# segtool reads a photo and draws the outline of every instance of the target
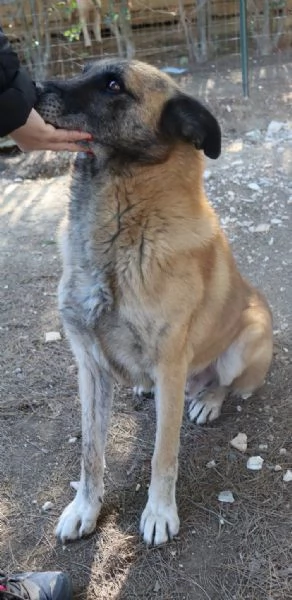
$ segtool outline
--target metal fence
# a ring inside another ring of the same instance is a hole
[[[286,60],[291,60],[292,44],[292,0],[71,0],[0,0],[0,23],[9,36],[21,58],[27,65],[35,78],[40,79],[50,76],[67,76],[76,73],[84,61],[109,56],[121,56],[134,57],[151,62],[176,74],[211,69],[218,71],[229,67],[238,71],[238,77],[242,76],[241,67],[249,68],[251,84],[253,80],[252,69],[255,64],[276,64],[280,70]],[[250,55],[245,64],[240,61],[241,42],[245,33],[240,11],[246,3],[246,41],[244,46]]]

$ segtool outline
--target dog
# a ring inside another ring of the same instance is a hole
[[[91,23],[90,17],[93,15],[93,29],[96,42],[102,43],[101,24],[102,19],[101,10],[101,0],[77,0],[76,5],[77,10],[79,16],[80,24],[83,34],[84,44],[86,48],[91,47],[92,44],[90,35],[88,29],[88,24]]]
[[[216,216],[205,195],[203,183],[204,155],[216,160],[221,150],[221,131],[216,118],[198,101],[183,92],[172,79],[152,66],[137,61],[103,60],[86,66],[81,74],[68,81],[50,81],[39,86],[37,109],[45,120],[55,126],[87,131],[92,134],[91,153],[78,153],[74,164],[68,213],[61,237],[63,272],[59,287],[59,306],[64,326],[79,367],[79,384],[82,409],[82,457],[81,476],[75,498],[63,511],[55,533],[64,542],[89,534],[95,529],[104,494],[104,452],[113,392],[113,379],[148,390],[154,387],[157,417],[156,435],[148,499],[141,518],[140,531],[147,544],[161,545],[179,532],[179,522],[176,501],[179,443],[185,395],[189,403],[189,417],[198,424],[208,423],[219,417],[223,401],[228,393],[247,395],[263,384],[272,359],[272,316],[265,298],[241,276]]]

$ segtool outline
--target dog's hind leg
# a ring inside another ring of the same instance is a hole
[[[173,364],[166,367],[160,366],[157,374],[155,392],[157,419],[155,447],[152,462],[151,482],[148,494],[148,501],[141,518],[140,529],[146,543],[158,545],[165,542],[178,533],[179,525],[175,494],[178,466],[178,457],[180,433],[184,402],[184,392],[186,377],[186,370],[183,365]]]
[[[55,533],[63,542],[76,539],[89,534],[94,530],[103,500],[104,486],[103,480],[104,470],[104,453],[112,396],[112,381],[107,371],[98,364],[98,356],[94,356],[94,341],[90,335],[84,334],[72,333],[72,328],[69,329],[68,336],[79,366],[79,387],[82,410],[82,451],[81,476],[76,495],[73,501],[66,507],[61,516]]]
[[[244,312],[243,319],[245,326],[238,336],[221,356],[216,360],[216,368],[218,383],[213,384],[190,404],[189,413],[190,418],[198,424],[202,424],[213,421],[220,415],[223,402],[228,392],[232,392],[243,397],[247,397],[263,384],[272,359],[273,344],[272,339],[272,326],[270,313],[263,302],[249,307]]]

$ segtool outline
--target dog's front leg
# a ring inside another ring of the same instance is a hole
[[[103,477],[104,473],[104,453],[107,429],[112,398],[112,381],[110,375],[98,364],[93,355],[93,341],[88,337],[69,334],[71,344],[79,365],[79,387],[82,410],[82,451],[81,476],[76,495],[73,501],[66,507],[61,516],[55,533],[62,541],[71,540],[90,534],[94,529],[102,504],[104,489]]]
[[[140,529],[146,543],[158,545],[165,542],[178,533],[179,525],[175,495],[178,466],[178,459],[180,432],[184,405],[184,392],[186,377],[186,370],[180,365],[168,365],[168,367],[162,367],[157,374],[155,391],[157,418],[157,422],[155,446],[152,462],[151,482],[148,495],[148,501],[141,518]]]

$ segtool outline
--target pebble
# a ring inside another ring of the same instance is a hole
[[[59,341],[61,340],[61,336],[60,332],[54,331],[49,331],[51,332],[46,332],[45,337],[45,342],[47,343]]]
[[[54,504],[50,501],[48,501],[44,503],[41,509],[43,511],[41,512],[46,512],[50,510],[54,507]]]
[[[159,580],[156,580],[153,590],[156,594],[157,593],[160,591],[161,587],[158,581]]]
[[[258,225],[249,227],[249,231],[252,233],[268,233],[270,229],[270,224],[266,223],[263,223]]]
[[[248,188],[253,191],[258,192],[262,191],[261,190],[260,186],[256,183],[254,182],[250,182],[252,183],[248,184]]]
[[[255,470],[253,471],[261,470],[264,462],[264,459],[260,456],[252,456],[248,459],[246,467],[250,470]]]
[[[77,443],[76,442],[78,438],[74,436],[72,438],[71,436],[68,440],[68,443],[71,444]]]
[[[286,455],[287,453],[287,449],[285,448],[281,448],[279,452],[280,455]]]
[[[264,449],[264,451],[268,449],[268,444],[262,443],[263,444],[259,444],[259,450],[263,451]]]
[[[205,181],[206,181],[210,180],[212,176],[212,172],[209,170],[207,168],[204,172],[204,175],[203,176]]]
[[[207,461],[206,468],[211,469],[209,468],[213,468],[217,465],[216,464],[215,460],[212,460],[208,462]]]
[[[282,469],[281,465],[278,464],[274,466],[274,471],[277,472],[281,471]]]
[[[244,433],[238,433],[238,435],[231,440],[230,443],[233,447],[242,452],[246,452],[247,448],[247,435]]]
[[[141,486],[141,484],[139,483],[137,483],[135,490],[137,492],[140,490]]]
[[[233,503],[235,500],[233,494],[230,490],[226,490],[221,492],[218,494],[218,500],[223,503]]]
[[[270,139],[269,140],[279,133],[285,126],[285,123],[280,121],[272,120],[269,125],[267,129],[266,135],[266,139]]]
[[[291,482],[292,480],[292,470],[288,469],[283,476],[283,481],[286,482]]]

